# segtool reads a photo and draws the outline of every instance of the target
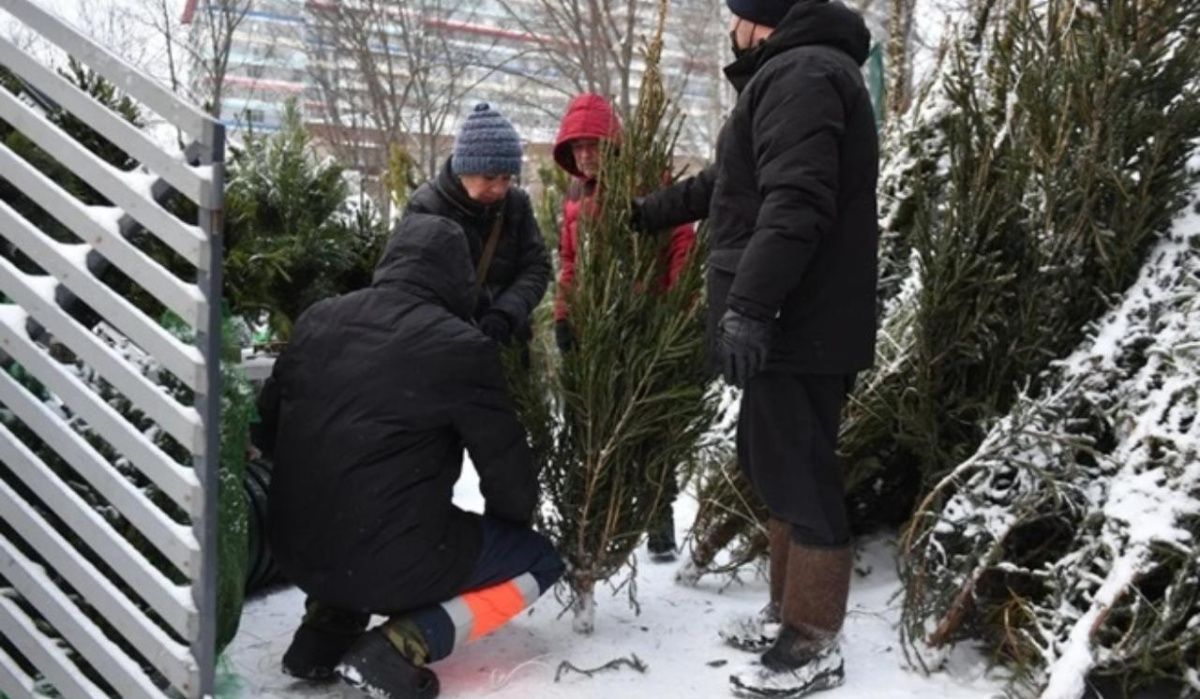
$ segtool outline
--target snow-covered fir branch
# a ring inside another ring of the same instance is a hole
[[[964,636],[975,621],[1018,605],[1020,611],[1007,636],[995,639],[998,651],[1032,666],[1027,687],[1055,699],[1080,697],[1092,675],[1121,674],[1129,666],[1150,664],[1163,673],[1186,678],[1187,663],[1200,646],[1200,424],[1196,421],[1200,384],[1200,214],[1193,210],[1158,244],[1137,281],[1075,352],[1052,369],[1053,378],[1039,395],[1022,399],[1012,412],[993,426],[980,449],[942,482],[918,514],[908,562],[907,631],[911,644],[942,644]]]

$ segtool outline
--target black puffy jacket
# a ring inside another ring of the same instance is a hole
[[[473,311],[476,319],[489,309],[504,311],[517,334],[527,338],[530,334],[530,316],[545,294],[551,274],[551,263],[528,196],[522,189],[512,187],[504,201],[487,207],[470,199],[458,178],[451,171],[451,160],[447,159],[437,177],[418,188],[408,201],[405,212],[439,215],[453,220],[461,226],[466,234],[473,266],[477,267],[497,216],[503,215],[501,235],[483,286],[483,297]]]
[[[874,358],[878,234],[876,196],[878,145],[873,107],[859,70],[869,53],[870,36],[861,17],[838,2],[800,0],[764,44],[725,69],[740,96],[719,137],[715,163],[700,174],[644,199],[640,213],[644,227],[663,230],[686,220],[710,219],[709,287],[710,333],[727,306],[761,319],[776,318],[777,333],[768,360],[769,369],[833,375],[869,368]]]
[[[537,500],[536,474],[526,436],[507,393],[498,348],[468,320],[475,299],[474,274],[463,232],[453,221],[433,216],[405,216],[378,266],[370,288],[314,304],[302,315],[260,399],[267,438],[264,445],[273,454],[275,468],[269,495],[269,543],[281,569],[300,588],[325,604],[348,610],[389,613],[443,601],[459,591],[477,561],[482,537],[478,516],[459,510],[450,503],[466,447],[478,472],[488,514],[524,524],[530,520]]]

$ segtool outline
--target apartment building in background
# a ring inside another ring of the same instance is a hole
[[[572,88],[563,71],[562,59],[556,60],[546,52],[573,39],[548,31],[540,0],[417,0],[385,3],[378,0],[252,0],[233,33],[222,91],[220,118],[235,138],[249,131],[268,133],[278,129],[288,100],[295,99],[311,132],[348,166],[374,175],[387,165],[386,143],[401,129],[413,142],[414,157],[438,160],[449,150],[457,123],[475,102],[488,101],[514,121],[534,159],[547,153]],[[685,118],[679,146],[681,157],[706,160],[731,97],[720,71],[728,50],[721,0],[672,0],[661,66],[669,91]],[[208,37],[206,2],[228,3],[234,0],[186,0],[183,16],[194,47],[203,55]],[[651,33],[656,2],[643,0],[637,20],[638,35]],[[194,65],[190,79],[196,95],[211,94],[210,78]],[[629,80],[634,102],[644,69],[635,51]],[[361,34],[348,41],[346,32]],[[380,104],[402,107],[379,109]]]

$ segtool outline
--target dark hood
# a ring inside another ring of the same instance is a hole
[[[408,214],[401,221],[389,241],[382,258],[375,269],[373,286],[403,288],[426,300],[442,305],[464,320],[470,317],[474,309],[476,297],[476,282],[466,238],[461,227],[451,219],[425,214]]]
[[[452,158],[447,158],[439,172],[433,181],[433,186],[443,197],[455,207],[461,210],[466,216],[490,219],[502,208],[507,199],[503,199],[495,204],[487,206],[475,201],[470,198],[458,177],[452,170]]]
[[[795,4],[769,38],[759,47],[726,67],[726,75],[739,91],[752,76],[770,59],[791,49],[803,46],[822,45],[838,49],[846,53],[860,66],[866,62],[870,52],[871,36],[861,15],[847,7],[838,0],[802,0]]]

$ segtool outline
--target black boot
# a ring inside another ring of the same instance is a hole
[[[383,633],[376,629],[364,634],[345,655],[336,669],[337,676],[345,683],[359,691],[364,696],[373,699],[433,699],[438,696],[440,689],[438,678],[431,670],[402,655]]]
[[[309,599],[306,603],[307,612],[282,660],[282,669],[285,674],[301,679],[313,681],[328,681],[334,678],[334,668],[341,660],[343,655],[361,636],[369,621],[369,615],[342,611],[324,607]]]
[[[844,681],[844,666],[839,644],[834,636],[818,640],[789,626],[784,626],[774,644],[761,658],[761,664],[749,667],[729,677],[735,695],[743,697],[797,698],[841,685]]]
[[[673,562],[677,556],[674,528],[673,508],[669,503],[663,507],[662,512],[656,517],[648,533],[648,549],[651,561],[658,562]]]

